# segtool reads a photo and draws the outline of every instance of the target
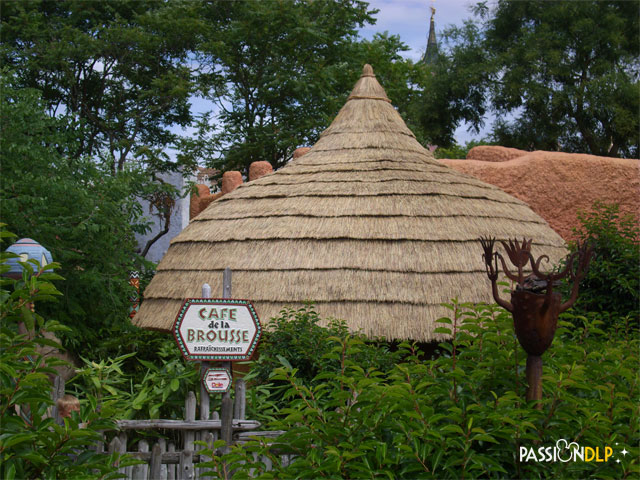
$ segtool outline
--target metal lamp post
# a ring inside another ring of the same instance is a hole
[[[527,354],[526,375],[528,386],[526,399],[538,401],[542,399],[542,356],[552,343],[557,326],[558,316],[572,306],[577,301],[579,284],[585,275],[594,249],[587,245],[579,245],[578,250],[569,256],[563,269],[555,273],[540,273],[540,265],[543,259],[549,260],[546,254],[535,260],[531,254],[531,240],[524,239],[520,245],[517,240],[500,241],[510,260],[517,269],[517,274],[512,273],[508,268],[502,255],[494,251],[495,238],[486,237],[480,239],[484,252],[483,256],[488,277],[491,281],[493,297],[497,303],[512,314],[516,336]],[[516,289],[511,292],[511,302],[504,300],[499,295],[497,284],[499,270],[498,261],[499,259],[505,275],[517,283]],[[554,283],[567,277],[573,282],[570,298],[563,303],[560,293],[553,291]],[[529,263],[534,274],[525,276],[523,268]],[[541,404],[537,401],[536,408],[541,409]]]

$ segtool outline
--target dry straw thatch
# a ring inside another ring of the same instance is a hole
[[[443,166],[416,141],[367,65],[344,107],[310,152],[278,171],[243,185],[209,205],[172,243],[148,289],[135,322],[145,328],[169,330],[184,298],[199,296],[202,283],[207,282],[219,291],[224,267],[233,269],[233,297],[251,299],[264,322],[288,305],[296,306],[313,299],[320,314],[344,319],[352,329],[361,329],[366,335],[427,341],[434,339],[435,320],[448,312],[440,304],[456,296],[462,301],[490,301],[490,287],[485,274],[478,237],[489,234],[502,239],[526,236],[534,239],[534,255],[545,253],[555,262],[565,254],[564,241],[525,204],[497,188]]]

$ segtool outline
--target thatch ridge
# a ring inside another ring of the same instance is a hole
[[[462,301],[491,301],[490,290],[481,257],[482,251],[476,239],[482,235],[492,235],[502,239],[525,235],[534,239],[533,254],[548,254],[555,262],[565,254],[564,242],[527,205],[493,186],[454,171],[438,162],[419,144],[389,100],[368,66],[343,108],[307,154],[290,162],[286,167],[245,184],[214,202],[174,239],[147,290],[135,323],[148,328],[169,329],[183,298],[199,296],[202,283],[217,285],[226,266],[233,270],[233,293],[236,298],[250,298],[265,322],[287,305],[299,306],[304,301],[313,300],[320,315],[346,319],[349,327],[369,335],[428,340],[442,337],[433,333],[436,319],[448,313],[440,304],[458,296]]]

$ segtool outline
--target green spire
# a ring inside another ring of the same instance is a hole
[[[434,63],[438,55],[438,48],[435,31],[434,17],[436,9],[432,6],[431,11],[430,26],[426,51],[422,61],[427,64],[431,64]]]

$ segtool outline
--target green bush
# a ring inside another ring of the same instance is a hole
[[[114,424],[107,411],[98,412],[95,397],[83,397],[80,412],[59,426],[49,414],[52,404],[51,393],[53,386],[51,380],[56,373],[53,367],[66,362],[41,355],[41,347],[60,347],[57,343],[43,336],[43,331],[58,332],[67,328],[53,320],[46,320],[36,312],[41,301],[51,300],[61,293],[49,282],[62,278],[53,273],[45,273],[35,260],[23,263],[24,273],[21,281],[0,277],[0,420],[1,424],[0,447],[0,479],[65,478],[115,478],[117,474],[116,462],[126,466],[130,460],[113,455],[98,454],[92,449],[101,438],[100,430],[113,428]],[[0,275],[10,270],[5,260],[17,256],[3,251],[0,255]],[[23,324],[32,335],[19,334],[19,324]],[[48,264],[47,269],[59,268],[59,264]],[[35,303],[36,311],[32,312],[29,306]],[[3,231],[2,238],[10,235]]]
[[[401,345],[407,358],[388,373],[354,360],[363,344],[361,339],[345,333],[324,358],[339,365],[339,372],[321,372],[311,383],[304,380],[283,360],[271,379],[289,384],[285,396],[290,404],[269,427],[286,431],[275,444],[253,441],[203,465],[212,474],[245,478],[250,469],[257,478],[588,478],[628,478],[640,475],[639,463],[638,401],[639,394],[638,351],[640,344],[636,334],[626,329],[615,336],[601,330],[601,320],[563,314],[553,345],[544,356],[542,410],[538,410],[524,400],[526,387],[524,368],[526,356],[514,336],[511,315],[497,307],[453,304],[451,318],[441,318],[441,332],[451,331],[455,339],[440,345],[446,354],[425,362],[409,344]],[[520,449],[552,447],[561,439],[591,448],[612,448],[613,456],[606,462],[536,462],[520,458]],[[280,452],[296,455],[289,464],[280,462]],[[273,471],[267,471],[262,455],[273,461]]]
[[[466,159],[469,152],[473,147],[485,145],[491,145],[493,144],[484,139],[474,140],[468,142],[464,145],[454,144],[448,148],[444,147],[439,147],[435,150],[434,154],[435,158],[441,159]]]
[[[591,242],[594,246],[594,255],[585,278],[580,287],[580,297],[573,308],[583,314],[587,312],[606,312],[613,317],[631,316],[637,322],[640,316],[640,228],[632,215],[621,215],[617,204],[609,205],[597,201],[589,213],[581,212],[578,216],[581,226],[573,231],[579,242]],[[577,245],[575,241],[569,245],[571,251],[576,251]]]
[[[104,405],[108,405],[115,413],[117,419],[154,419],[158,418],[173,419],[184,418],[183,412],[185,392],[190,391],[198,392],[200,383],[199,364],[184,361],[174,340],[167,337],[157,352],[154,361],[138,359],[143,375],[135,374],[123,368],[128,360],[135,357],[135,352],[116,357],[97,361],[83,358],[83,366],[77,370],[77,375],[71,380],[70,385],[80,395],[92,395]]]
[[[263,418],[265,402],[271,401],[279,405],[287,385],[272,378],[273,370],[285,364],[296,369],[297,377],[312,385],[319,374],[337,374],[341,369],[340,360],[327,355],[339,344],[339,339],[349,335],[349,331],[344,321],[329,319],[327,327],[319,326],[320,318],[311,303],[296,310],[289,308],[283,310],[278,317],[273,318],[269,326],[264,332],[259,345],[257,361],[253,363],[250,374],[245,378],[257,388],[257,392],[250,392],[250,409],[254,405],[258,406],[252,413]],[[360,345],[358,349],[351,352],[355,361],[367,368],[372,367],[384,371],[392,370],[397,355],[391,352],[386,342],[369,341],[364,335],[354,334],[353,337],[359,339]],[[255,396],[260,391],[269,393],[258,400]],[[270,385],[267,390],[261,389],[259,385]]]

